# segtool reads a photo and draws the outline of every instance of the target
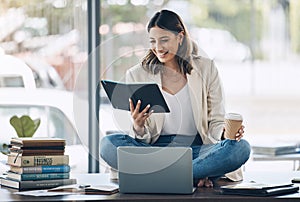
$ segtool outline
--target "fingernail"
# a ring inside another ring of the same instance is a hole
[[[150,104],[149,105],[148,103],[147,108],[150,108]]]
[[[139,103],[142,101],[138,100],[138,104]]]

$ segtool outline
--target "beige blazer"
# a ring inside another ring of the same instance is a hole
[[[217,68],[212,60],[199,56],[194,56],[192,63],[193,63],[193,69],[190,75],[187,73],[187,83],[189,87],[190,98],[195,124],[204,144],[214,144],[221,140],[224,123],[224,116],[225,112],[224,105],[224,95]],[[154,113],[146,120],[145,129],[145,133],[141,136],[136,134],[132,126],[129,135],[142,141],[148,143],[154,143],[160,135],[164,124],[164,114]],[[160,73],[154,75],[147,72],[139,64],[129,69],[126,73],[126,82],[144,82],[157,83],[161,87],[161,77]],[[242,173],[239,171],[231,174],[229,178],[236,181],[242,179]]]

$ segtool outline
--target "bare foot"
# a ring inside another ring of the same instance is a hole
[[[213,187],[213,182],[207,178],[202,178],[204,179],[200,179],[197,185],[199,187],[206,187],[210,188]]]

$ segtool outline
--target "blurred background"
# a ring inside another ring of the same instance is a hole
[[[300,1],[296,0],[221,0],[102,0],[100,13],[101,17],[101,25],[98,30],[101,38],[100,55],[101,62],[99,79],[122,80],[126,70],[140,61],[149,46],[145,30],[146,24],[156,11],[165,8],[175,11],[182,17],[192,37],[200,48],[199,54],[203,54],[215,60],[222,79],[226,97],[226,111],[231,112],[237,112],[243,114],[246,134],[246,138],[254,144],[262,142],[268,144],[272,142],[300,142],[300,65]],[[47,118],[46,125],[40,128],[37,135],[69,137],[68,145],[78,145],[83,138],[78,136],[72,114],[71,97],[76,89],[87,92],[87,84],[78,81],[79,75],[88,80],[85,73],[88,54],[87,17],[87,0],[0,0],[0,93],[0,105],[5,109],[14,103],[20,108],[26,104],[25,111],[11,110],[0,110],[0,121],[5,127],[1,128],[0,143],[5,142],[15,134],[8,122],[12,112],[16,114],[31,113],[35,116]],[[126,130],[112,116],[110,103],[102,92],[100,119],[100,135],[105,135],[110,130]],[[21,74],[22,70],[14,70],[10,62],[1,58],[4,54],[12,56],[22,61],[30,69],[31,75]],[[28,101],[20,97],[22,92],[10,93],[13,88],[31,88],[24,78],[34,79],[34,91],[32,95],[24,95]],[[41,113],[36,110],[36,105],[45,106]],[[83,150],[81,160],[85,159],[87,150]],[[58,119],[57,115],[60,111],[65,118]],[[63,124],[56,120],[65,120],[69,123]],[[36,97],[44,97],[48,101],[42,101]],[[53,107],[56,115],[50,116]],[[63,132],[62,125],[68,125]],[[43,90],[43,94],[36,93]],[[50,96],[46,98],[47,91]],[[84,172],[85,168],[79,169]],[[59,126],[54,125],[59,122]]]

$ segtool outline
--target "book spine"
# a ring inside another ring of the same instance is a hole
[[[69,164],[69,156],[67,155],[55,155],[51,156],[8,156],[8,160],[7,162],[9,165],[21,167],[35,166],[46,165],[65,165]]]
[[[21,181],[38,180],[43,180],[60,179],[68,179],[69,177],[69,173],[43,173],[41,174],[21,174]]]
[[[16,152],[14,151],[10,151],[10,154],[13,156],[21,155],[24,156],[33,156],[37,154],[41,156],[44,155],[64,155],[64,151],[63,150],[61,151],[53,151],[47,150],[49,151],[44,150],[30,151],[23,150],[21,151]]]
[[[70,172],[70,166],[68,165],[57,165],[53,166],[41,166],[27,167],[23,167],[22,169],[22,173],[26,174],[33,173],[66,173]]]
[[[22,190],[39,189],[46,189],[53,188],[59,186],[65,185],[76,184],[76,179],[56,179],[52,180],[46,180],[28,181],[21,181],[19,182],[20,184],[19,190],[22,191]]]

